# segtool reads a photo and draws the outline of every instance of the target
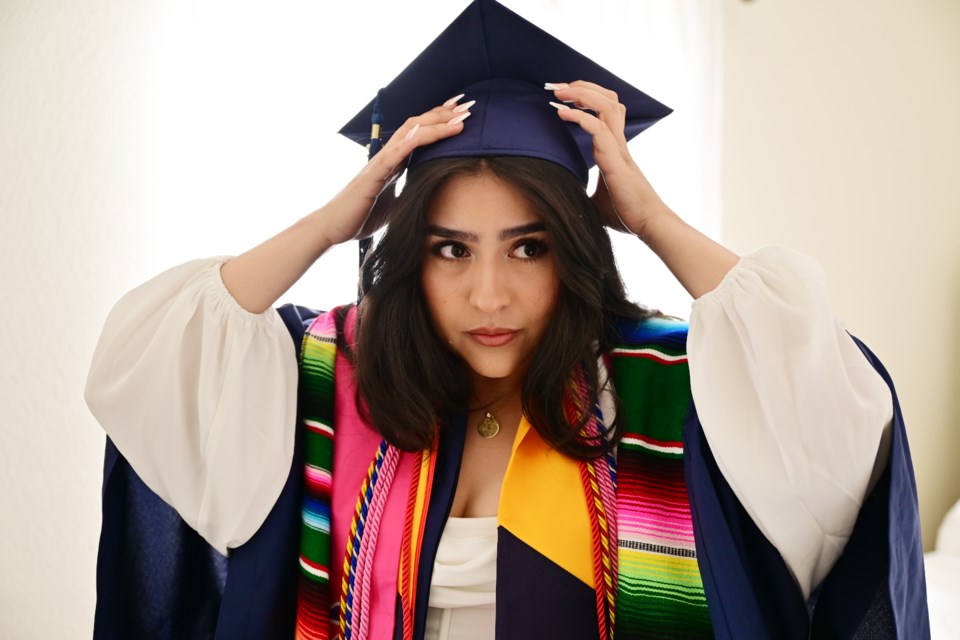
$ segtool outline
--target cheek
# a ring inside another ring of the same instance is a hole
[[[559,298],[559,280],[552,277],[545,276],[541,278],[528,279],[524,292],[517,292],[526,302],[521,306],[533,332],[533,336],[536,342],[540,341],[551,322],[556,309]]]
[[[421,285],[424,303],[429,317],[439,339],[444,343],[449,342],[449,334],[451,330],[451,320],[455,317],[457,310],[463,308],[455,300],[456,287],[434,270],[424,268],[421,273]]]
[[[547,321],[552,314],[558,301],[561,283],[555,268],[553,268],[543,274],[536,281],[536,291],[530,298]]]
[[[424,297],[431,308],[439,308],[452,302],[460,289],[460,278],[445,274],[440,269],[424,268],[421,273],[421,285]]]

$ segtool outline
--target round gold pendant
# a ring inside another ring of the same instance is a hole
[[[499,433],[500,425],[496,418],[489,412],[485,412],[484,416],[480,421],[477,427],[478,432],[480,436],[486,439],[493,438]]]

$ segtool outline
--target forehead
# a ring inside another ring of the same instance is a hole
[[[511,184],[488,172],[475,175],[460,175],[449,178],[432,197],[426,215],[426,224],[481,232],[486,229],[499,230],[541,220],[541,215],[527,197]]]

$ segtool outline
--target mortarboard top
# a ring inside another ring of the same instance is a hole
[[[474,0],[438,37],[379,94],[383,140],[388,139],[409,117],[429,110],[455,95],[465,93],[465,100],[477,100],[461,134],[415,150],[409,166],[440,157],[509,155],[548,159],[568,169],[586,185],[588,169],[594,165],[591,137],[576,124],[563,122],[548,103],[554,94],[542,88],[545,82],[591,81],[615,92],[626,109],[625,136],[628,140],[673,111],[494,0]],[[374,101],[369,102],[339,133],[363,145],[369,144]]]

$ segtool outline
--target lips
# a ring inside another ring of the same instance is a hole
[[[516,335],[518,331],[501,328],[483,328],[467,332],[471,337],[482,346],[493,347],[503,346],[511,341]]]

